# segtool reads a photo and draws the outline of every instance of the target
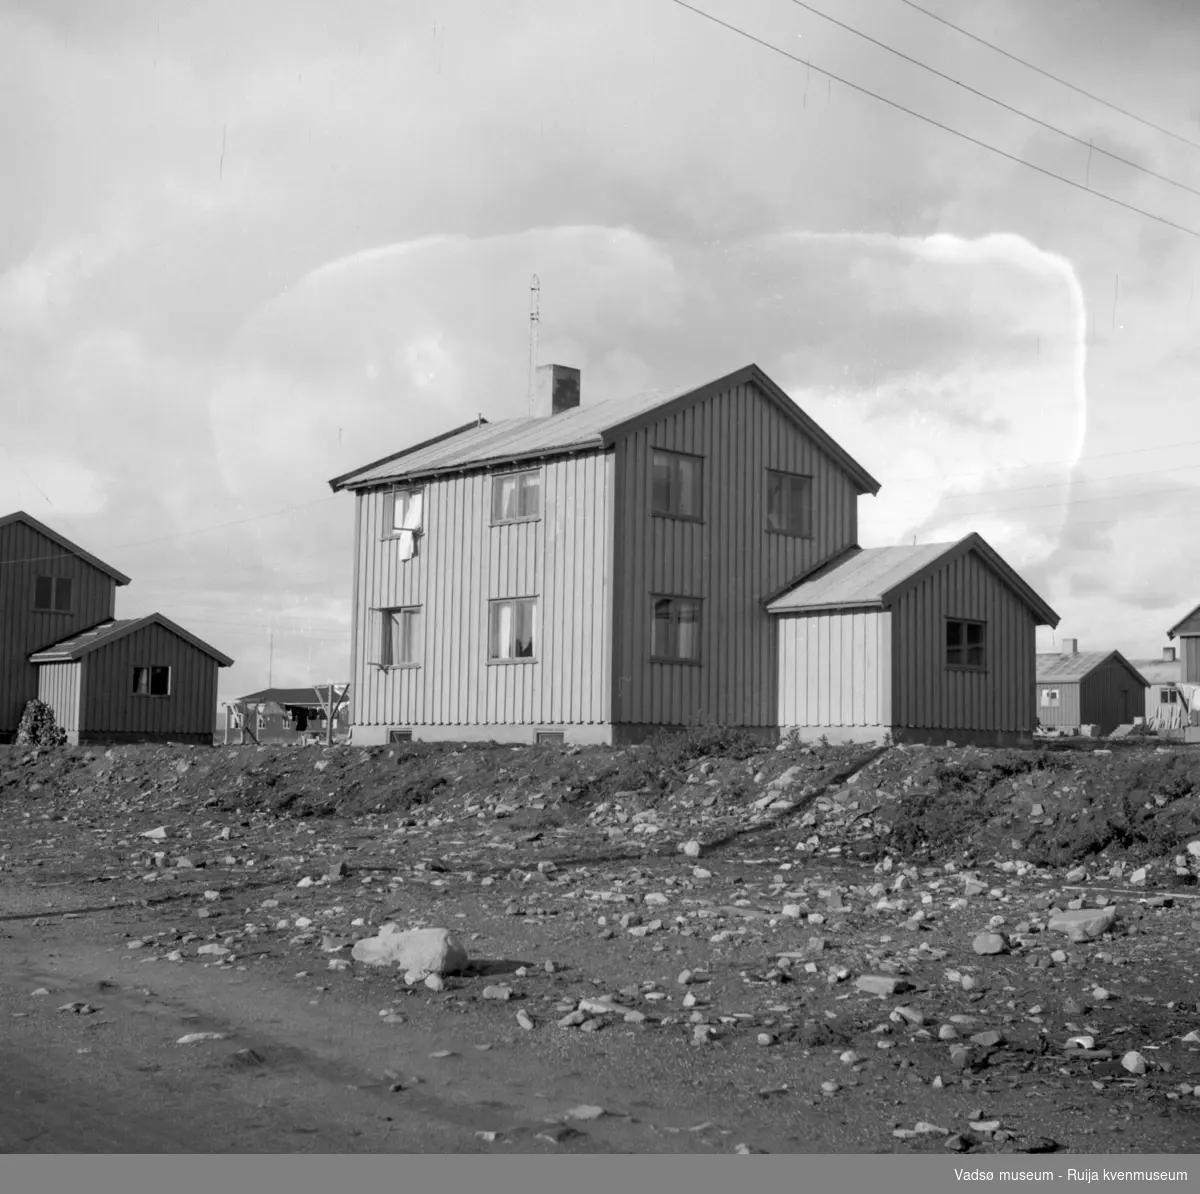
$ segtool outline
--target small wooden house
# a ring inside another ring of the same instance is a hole
[[[27,703],[39,696],[38,666],[30,661],[31,653],[114,617],[116,587],[129,584],[131,579],[26,513],[19,511],[0,518],[0,741],[10,741],[18,727]]]
[[[798,679],[781,680],[781,636],[790,635],[786,667],[806,685],[838,685],[818,644],[797,636],[806,611],[768,604],[849,553],[873,559],[857,547],[857,502],[880,485],[754,364],[707,384],[582,405],[579,371],[552,364],[539,369],[535,414],[495,423],[480,420],[333,479],[331,488],[356,495],[352,625],[353,742],[360,745],[410,738],[523,742],[635,742],[663,728],[733,725],[770,738],[796,722]],[[900,728],[914,735],[1028,736],[1032,731],[1034,625],[1056,617],[982,539],[927,550],[906,588],[899,581],[839,614],[837,667],[848,669],[837,697],[864,709],[852,730]],[[856,671],[867,620],[877,638],[873,668],[889,668],[885,707],[876,672]],[[802,717],[813,736],[845,724],[814,707]]]
[[[298,741],[307,735],[325,734],[328,728],[329,684],[305,688],[268,688],[236,699],[230,706],[241,723],[247,725],[258,741]],[[334,707],[333,732],[341,737],[348,729],[348,701],[342,687],[335,685],[333,693]]]
[[[1132,724],[1135,717],[1142,717],[1146,706],[1145,693],[1149,683],[1136,668],[1117,651],[1079,652],[1076,639],[1064,639],[1060,653],[1038,653],[1037,658],[1037,715],[1043,728],[1076,731],[1086,725],[1096,725],[1101,735],[1107,735],[1119,726]]]
[[[1033,674],[1037,625],[1056,625],[1058,616],[980,536],[972,534],[957,542],[850,550],[766,605],[779,626],[778,699],[780,726],[807,739],[866,742],[888,735],[896,742],[952,741],[982,745],[1015,745],[1030,741],[1034,727]]]
[[[218,668],[230,666],[233,661],[159,613],[136,619],[108,621],[33,654],[30,660],[39,670],[39,698],[50,705],[71,743],[90,741],[167,741],[212,745],[217,702]]]

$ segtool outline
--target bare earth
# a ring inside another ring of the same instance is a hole
[[[499,747],[18,749],[0,748],[0,1149],[9,1152],[945,1152],[1200,1152],[1200,1012],[1196,985],[1200,848],[1200,754],[1138,743],[1112,751],[768,749],[727,734],[625,750]],[[471,953],[472,966],[437,989],[351,960],[349,946],[386,922],[451,929]],[[1115,904],[1117,924],[1101,938],[1077,944],[1046,928],[1054,906]],[[909,986],[882,997],[858,989],[864,975]],[[976,953],[978,934],[1001,933],[1005,953]]]

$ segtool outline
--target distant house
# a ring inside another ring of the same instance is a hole
[[[1147,724],[1156,729],[1178,729],[1187,723],[1187,702],[1179,687],[1182,676],[1182,664],[1174,647],[1164,647],[1160,659],[1139,659],[1130,661],[1147,682],[1144,716]]]
[[[327,728],[327,708],[329,700],[329,684],[305,688],[268,688],[236,699],[232,704],[239,718],[246,718],[254,735],[261,740],[292,740],[306,734],[325,733]],[[333,728],[335,734],[343,734],[348,730],[349,705],[341,686],[334,685],[335,714]]]
[[[1189,710],[1189,720],[1188,741],[1200,741],[1200,606],[1197,606],[1168,631],[1168,639],[1173,640],[1178,637],[1180,641],[1181,675],[1178,682],[1181,698]]]
[[[1077,639],[1065,639],[1059,653],[1038,653],[1037,658],[1037,714],[1043,727],[1075,731],[1086,725],[1097,725],[1100,735],[1106,735],[1119,726],[1132,724],[1134,717],[1144,717],[1148,680],[1118,651],[1079,652]]]
[[[784,595],[820,583],[817,570],[870,555],[857,548],[857,499],[880,485],[754,364],[704,385],[581,406],[579,371],[552,364],[538,370],[535,414],[492,424],[480,420],[333,479],[331,488],[356,495],[352,628],[353,741],[361,745],[405,738],[633,743],[664,727],[735,725],[771,738],[795,723],[808,735],[865,739],[890,729],[933,740],[977,734],[987,741],[1029,738],[1033,729],[1034,626],[1057,618],[978,536],[928,550],[918,566],[855,606],[789,608]],[[872,665],[863,656],[867,622],[876,638]]]
[[[72,743],[91,741],[174,741],[212,745],[218,669],[232,665],[232,660],[158,613],[139,618],[109,621],[33,654],[30,659],[39,669],[39,697],[54,708],[56,719]]]

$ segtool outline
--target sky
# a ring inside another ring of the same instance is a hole
[[[710,379],[755,361],[882,483],[878,496],[860,498],[860,544],[937,542],[978,530],[1062,616],[1059,630],[1039,632],[1042,650],[1075,636],[1083,647],[1158,657],[1170,625],[1200,601],[1200,402],[1200,10],[1188,0],[922,0],[923,7],[1096,97],[1088,98],[895,0],[693,0],[698,8],[794,56],[769,49],[670,0],[341,0],[257,0],[256,4],[67,0],[0,1],[0,404],[0,513],[23,509],[133,578],[118,594],[118,617],[161,611],[237,661],[220,675],[222,700],[262,687],[348,679],[353,498],[330,493],[328,479],[480,415],[492,420],[525,414],[531,277],[540,279],[540,359],[581,368],[583,403]],[[885,46],[1034,117],[1041,125],[914,65]]]

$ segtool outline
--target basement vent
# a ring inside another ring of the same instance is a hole
[[[412,730],[390,730],[388,737],[389,744],[412,741]]]
[[[543,731],[536,732],[536,743],[539,745],[562,745],[566,742],[564,732]]]

